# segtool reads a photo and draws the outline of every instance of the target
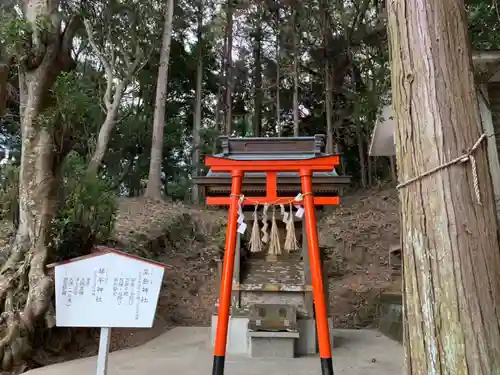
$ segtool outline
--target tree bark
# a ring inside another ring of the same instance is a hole
[[[224,120],[224,116],[221,115],[223,104],[222,93],[224,93],[220,84],[217,91],[217,98],[214,116],[216,135],[213,140],[212,145],[212,154],[218,153],[217,152],[218,138],[216,138],[222,134],[222,129],[225,129]]]
[[[299,50],[297,32],[298,34],[298,17],[296,8],[295,7],[292,14],[293,22],[293,36],[292,34],[293,42],[293,126],[294,136],[297,137],[299,136],[299,97]]]
[[[373,165],[375,164],[376,167],[376,158],[371,158],[368,154],[367,159],[367,180],[368,186],[372,186],[373,184]]]
[[[227,0],[226,25],[226,38],[227,40],[225,61],[226,65],[225,74],[225,131],[226,135],[230,136],[232,132],[232,125],[233,120],[232,115],[232,82],[233,78],[232,65],[233,35],[233,0]]]
[[[31,334],[41,319],[45,318],[46,325],[51,328],[55,325],[54,312],[51,300],[53,295],[53,282],[46,272],[46,261],[53,247],[52,234],[52,226],[57,206],[57,190],[60,183],[60,169],[62,161],[69,151],[55,142],[63,125],[59,123],[47,124],[41,121],[41,116],[46,107],[51,88],[60,72],[71,69],[72,63],[68,58],[75,30],[75,22],[69,21],[63,32],[61,28],[61,20],[53,17],[51,28],[39,29],[37,22],[40,17],[48,17],[57,13],[59,1],[28,0],[23,4],[25,19],[33,26],[32,43],[32,54],[37,57],[33,60],[20,59],[19,73],[21,126],[22,147],[21,151],[19,181],[19,222],[16,235],[12,247],[0,250],[2,265],[0,272],[0,300],[3,312],[0,319],[2,338],[0,342],[0,369],[6,371],[23,361],[30,351],[30,340]]]
[[[474,152],[482,205],[478,204],[472,186],[471,162],[455,164],[400,188],[402,248],[405,255],[404,268],[404,286],[405,290],[404,315],[407,322],[405,368],[407,374],[462,374],[487,375],[500,374],[500,255],[491,179],[487,162],[486,141]],[[456,158],[472,147],[482,133],[471,63],[464,2],[460,0],[425,1],[421,0],[389,0],[388,6],[392,64],[392,87],[394,114],[397,121],[396,147],[399,183],[403,182]]]
[[[280,19],[281,21],[279,2],[277,6],[276,17],[276,47],[275,51],[276,65],[276,123],[277,133],[280,138],[282,134],[281,115],[281,97],[280,99],[281,92],[280,88],[281,82],[281,71],[280,67],[281,57],[281,38]]]
[[[326,134],[327,132],[326,152],[333,155],[334,151],[333,120],[333,112],[332,114],[333,104],[332,100],[331,71],[327,52],[328,48],[328,41],[331,34],[329,26],[329,22],[328,1],[322,0],[321,3],[321,10],[323,14],[323,37],[324,59],[325,100]]]
[[[226,112],[225,105],[225,97],[224,95],[225,91],[226,73],[227,75],[226,67],[227,41],[227,37],[224,37],[222,53],[221,54],[220,77],[221,79],[218,83],[217,102],[215,112],[215,125],[219,136],[225,132],[225,116]],[[213,153],[216,153],[217,140],[214,142]]]
[[[397,173],[395,160],[394,156],[389,156],[389,163],[391,174],[392,181],[397,182]]]
[[[164,16],[165,17],[164,30],[162,40],[162,47],[160,55],[160,64],[158,72],[155,101],[155,108],[153,122],[153,127],[152,142],[148,180],[145,193],[145,197],[155,199],[162,199],[162,185],[161,178],[163,159],[163,146],[165,117],[168,74],[170,51],[172,31],[172,26],[174,6],[174,0],[168,0],[166,4]]]
[[[194,124],[193,133],[193,145],[192,168],[193,177],[197,177],[199,175],[200,165],[200,155],[201,139],[200,134],[201,130],[202,108],[203,71],[203,0],[198,0],[197,25],[197,38],[198,42],[197,51],[197,60],[196,89],[196,93],[193,124]],[[198,205],[200,198],[199,189],[197,184],[192,184],[192,202]]]
[[[358,148],[359,163],[360,167],[361,183],[362,187],[365,188],[367,187],[367,175],[366,171],[367,167],[366,162],[364,142],[364,138],[362,134],[361,124],[357,123],[356,125],[355,123],[356,129],[355,128],[356,133],[356,137]]]
[[[254,70],[254,84],[255,96],[254,107],[255,113],[253,117],[253,134],[256,138],[261,136],[262,122],[262,104],[263,100],[262,81],[262,13],[259,5],[257,24],[255,32],[255,36],[253,52],[254,56],[255,65]]]
[[[87,172],[93,174],[97,174],[100,166],[103,160],[107,150],[110,137],[115,126],[121,102],[127,82],[121,81],[116,85],[112,102],[107,105],[107,110],[105,119],[99,130],[96,146],[88,165]],[[113,74],[107,77],[108,82],[113,80]]]
[[[5,314],[0,321],[5,325],[4,336],[0,344],[1,361],[3,370],[10,370],[12,366],[24,360],[30,350],[29,332],[33,331],[38,320],[44,316],[49,329],[55,325],[54,311],[51,302],[54,286],[53,281],[46,273],[45,267],[51,247],[51,230],[57,207],[57,189],[60,183],[60,159],[54,152],[55,146],[52,135],[45,127],[40,127],[36,120],[40,113],[36,108],[43,96],[28,94],[26,112],[21,124],[23,141],[20,162],[19,191],[19,223],[14,243],[7,258],[0,271],[0,298],[3,302]],[[13,301],[20,297],[17,293],[27,275],[28,281],[28,295],[23,308],[17,309]],[[36,73],[23,74],[29,88],[41,83],[43,69],[39,69]]]

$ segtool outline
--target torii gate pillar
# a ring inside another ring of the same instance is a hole
[[[313,197],[312,180],[313,172],[331,172],[339,163],[339,156],[322,156],[308,159],[292,160],[236,160],[222,157],[208,156],[205,161],[206,166],[210,167],[213,172],[230,172],[232,177],[231,194],[229,198],[207,197],[207,204],[224,205],[229,204],[229,213],[227,229],[221,282],[217,328],[215,343],[212,375],[224,375],[224,369],[231,298],[232,281],[237,237],[237,222],[239,205],[252,204],[273,204],[278,199],[293,201],[294,205],[304,205],[305,217],[305,225],[309,249],[309,256],[318,339],[322,375],[333,375],[333,369],[327,311],[322,274],[315,205],[330,205],[339,203],[339,197]],[[302,200],[295,201],[293,197],[277,198],[277,172],[298,172],[300,177],[302,190]],[[245,172],[265,172],[267,177],[265,197],[253,197],[247,201],[241,195],[243,179]]]

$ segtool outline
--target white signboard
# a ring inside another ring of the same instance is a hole
[[[55,266],[56,310],[56,325],[62,327],[102,327],[147,328],[152,327],[164,271],[162,266],[148,261],[112,252],[105,252],[101,254],[75,260]]]

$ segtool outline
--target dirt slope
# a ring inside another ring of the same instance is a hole
[[[159,260],[174,267],[173,271],[166,272],[154,328],[149,330],[117,329],[113,331],[111,350],[140,345],[174,326],[193,325],[208,325],[217,295],[216,264],[214,260],[221,255],[224,242],[226,211],[201,210],[178,203],[149,201],[138,198],[122,200],[117,218],[115,246],[139,255]],[[359,327],[369,325],[372,321],[378,295],[383,289],[400,287],[400,279],[392,277],[388,264],[388,250],[390,245],[398,242],[399,233],[397,197],[394,189],[384,188],[355,193],[344,198],[342,206],[324,214],[319,226],[321,244],[327,249],[330,307],[337,327]],[[36,362],[40,365],[96,354],[99,333],[95,330],[81,329],[70,332],[66,330],[55,330],[47,340],[50,348],[37,353]]]
[[[216,296],[216,266],[215,259],[220,256],[224,240],[226,217],[223,211],[200,210],[179,203],[151,201],[140,198],[121,200],[117,217],[115,240],[111,245],[137,255],[160,261],[173,267],[173,270],[165,271],[164,282],[159,299],[155,322],[153,329],[116,329],[112,330],[111,351],[143,344],[174,326],[195,326],[206,325],[209,321]],[[51,337],[46,338],[45,348],[35,355],[35,365],[43,365],[92,355],[97,352],[98,342],[98,331],[89,329],[74,329],[70,332],[65,329],[56,329],[51,332]]]
[[[388,250],[391,245],[399,243],[399,220],[397,195],[394,188],[379,188],[359,192],[345,197],[342,201],[342,206],[325,215],[320,225],[320,242],[327,247],[327,255],[329,259],[329,288],[330,308],[335,320],[335,326],[349,328],[362,327],[371,324],[380,292],[387,289],[400,288],[401,281],[399,276],[393,276],[389,264]]]

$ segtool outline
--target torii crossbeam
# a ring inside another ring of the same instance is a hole
[[[230,197],[207,197],[207,205],[229,205],[229,211],[221,283],[212,375],[224,375],[224,370],[230,308],[232,283],[237,235],[239,205],[274,204],[281,200],[304,206],[305,222],[308,243],[315,313],[322,375],[333,375],[333,369],[327,311],[322,274],[315,205],[339,205],[339,197],[313,197],[312,178],[314,172],[331,172],[339,163],[339,156],[321,156],[307,159],[293,160],[238,160],[214,156],[207,156],[204,163],[214,172],[230,172],[232,178],[231,193]],[[277,172],[298,172],[301,180],[302,199],[296,201],[294,197],[278,197],[277,190]],[[246,172],[266,172],[266,197],[252,197],[248,200],[241,196],[243,179]]]

